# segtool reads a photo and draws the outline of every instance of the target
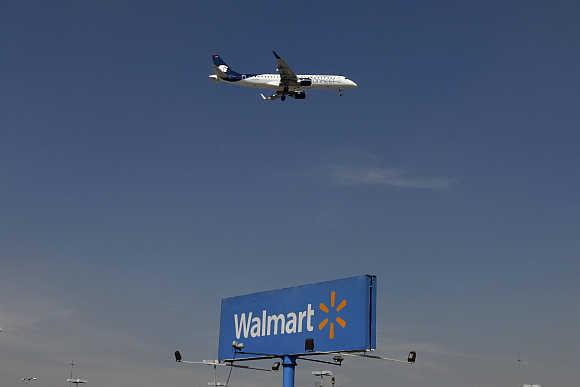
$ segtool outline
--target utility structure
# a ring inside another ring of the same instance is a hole
[[[74,384],[76,386],[74,387],[79,387],[79,384],[85,384],[89,382],[87,380],[76,377],[73,376],[73,372],[74,366],[77,364],[73,361],[71,361],[70,366],[71,366],[69,378],[66,379],[66,383],[67,381],[69,387]]]
[[[332,371],[326,370],[322,370],[318,371],[312,371],[312,375],[320,377],[320,382],[315,384],[316,387],[323,387],[324,383],[323,384],[324,377],[330,377],[332,386],[333,387],[335,386],[335,382],[336,380],[334,375]]]
[[[222,299],[218,353],[218,360],[198,362],[184,361],[180,351],[175,351],[175,360],[179,363],[211,365],[214,369],[218,366],[232,367],[225,385],[228,386],[232,368],[241,368],[272,372],[276,372],[283,366],[283,387],[294,387],[295,370],[299,361],[313,362],[337,366],[342,366],[345,356],[381,360],[410,365],[416,362],[416,352],[410,351],[406,360],[382,357],[372,353],[376,348],[376,278],[373,274],[336,280]],[[270,369],[241,365],[240,362],[266,359],[276,360]],[[317,358],[322,355],[332,356],[331,360]]]

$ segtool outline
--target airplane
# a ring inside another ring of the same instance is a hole
[[[21,381],[27,383],[29,383],[33,381],[37,381],[39,379],[36,377],[23,377],[25,378],[21,378]]]
[[[278,99],[284,102],[287,96],[297,99],[305,99],[306,96],[305,89],[338,89],[339,95],[342,95],[343,90],[359,86],[355,82],[342,75],[334,75],[314,74],[310,75],[296,74],[282,58],[274,50],[273,53],[277,61],[277,74],[237,73],[217,53],[212,56],[215,74],[207,76],[211,79],[217,82],[223,82],[248,87],[277,89],[274,94],[267,96],[260,94],[263,100],[270,101]]]

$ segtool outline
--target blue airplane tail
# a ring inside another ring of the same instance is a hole
[[[222,59],[220,55],[216,54],[215,53],[212,57],[214,65],[218,74],[223,74],[229,76],[236,76],[241,75],[237,73],[237,72],[230,68],[230,66]]]
[[[212,57],[214,65],[217,66],[222,65],[226,65],[227,67],[227,63],[223,60],[219,54],[214,54]]]

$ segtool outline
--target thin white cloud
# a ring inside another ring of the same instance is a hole
[[[448,189],[453,183],[452,179],[445,177],[429,177],[413,175],[404,170],[390,167],[359,167],[339,165],[330,168],[330,172],[332,177],[337,183],[347,185],[382,185],[403,188],[427,189],[436,190]]]

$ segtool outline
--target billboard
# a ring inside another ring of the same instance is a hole
[[[361,351],[376,348],[376,277],[369,275],[360,276],[227,298],[222,300],[221,309],[218,356],[220,361],[286,355],[315,354],[343,351]],[[232,346],[233,340],[244,344],[243,353],[236,352]]]

